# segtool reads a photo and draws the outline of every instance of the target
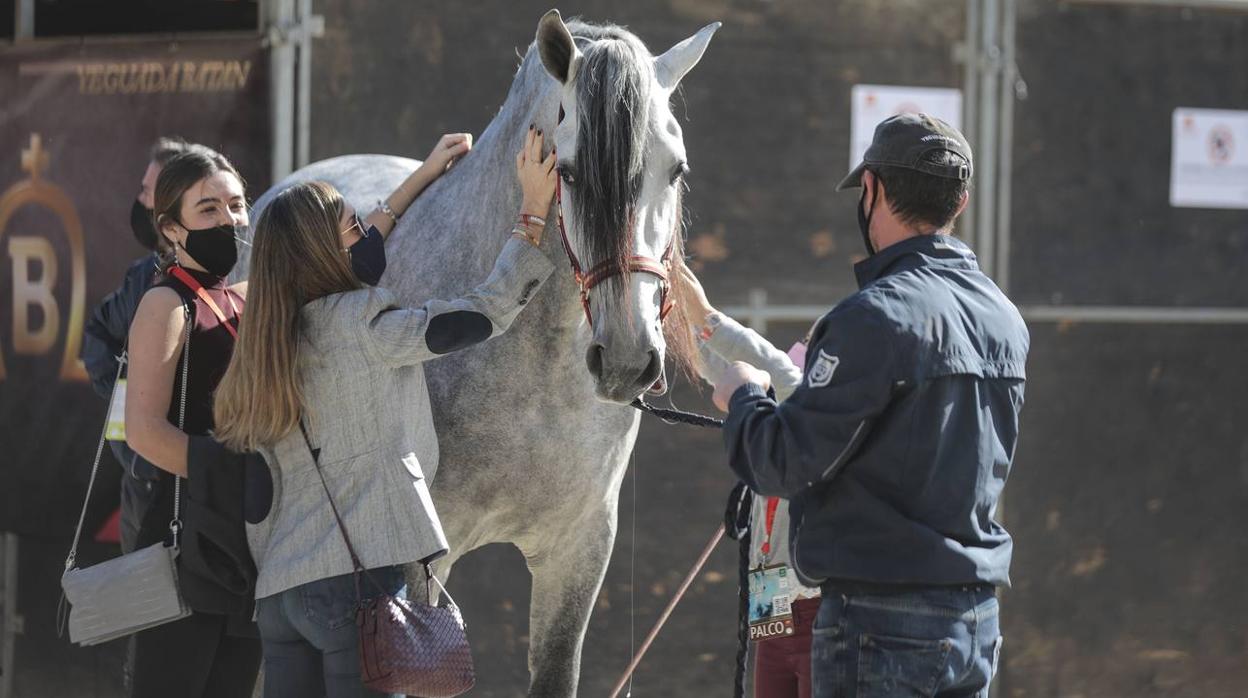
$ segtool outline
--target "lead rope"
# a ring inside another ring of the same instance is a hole
[[[745,698],[749,630],[748,625],[748,564],[750,545],[749,523],[752,494],[744,483],[738,482],[730,495],[724,522],[716,531],[664,610],[610,694],[610,698],[616,698],[627,684],[631,696],[632,677],[637,667],[660,630],[725,533],[738,541],[738,648],[734,678],[734,698]],[[684,424],[707,428],[723,428],[724,420],[677,409],[662,408],[651,405],[639,397],[629,404],[633,408],[656,417],[668,424]],[[634,522],[635,516],[635,467],[634,463]]]
[[[636,451],[635,449],[632,458],[632,500],[630,544],[630,602],[629,606],[630,612],[630,657],[635,655],[636,650],[635,641],[635,597],[636,593],[635,572],[636,528],[637,467]],[[632,698],[633,676],[629,675],[626,698]]]

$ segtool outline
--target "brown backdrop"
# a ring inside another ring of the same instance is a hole
[[[255,39],[177,42],[40,43],[0,48],[0,299],[0,529],[21,535],[19,595],[26,632],[18,639],[18,695],[115,695],[120,681],[120,647],[73,650],[55,635],[54,621],[61,567],[77,517],[105,411],[105,402],[93,393],[77,360],[84,318],[103,296],[118,286],[130,261],[144,253],[130,233],[129,216],[154,139],[170,133],[210,145],[232,158],[255,192],[268,186],[270,150],[267,53]],[[85,535],[89,539],[117,505],[121,471],[106,447],[97,490]],[[85,562],[114,553],[114,547],[87,544]]]

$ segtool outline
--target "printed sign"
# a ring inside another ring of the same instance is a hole
[[[959,89],[871,85],[855,85],[851,92],[851,137],[850,168],[856,167],[861,161],[872,140],[875,128],[881,122],[894,115],[906,113],[925,113],[940,119],[961,130],[962,94]]]
[[[1178,108],[1173,111],[1170,203],[1173,207],[1248,209],[1248,111]]]

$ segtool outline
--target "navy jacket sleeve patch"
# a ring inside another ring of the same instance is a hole
[[[870,432],[872,421],[886,409],[894,393],[896,368],[892,332],[876,311],[858,303],[835,309],[820,324],[807,355],[806,379],[784,403],[768,398],[757,386],[744,386],[732,398],[723,434],[731,468],[757,493],[788,498],[833,475],[850,460]]]

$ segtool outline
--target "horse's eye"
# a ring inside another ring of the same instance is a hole
[[[688,175],[690,171],[688,164],[684,162],[682,162],[674,169],[671,180],[671,184],[675,184]]]
[[[575,183],[575,176],[571,166],[565,165],[558,166],[558,174],[565,184],[571,185]]]

